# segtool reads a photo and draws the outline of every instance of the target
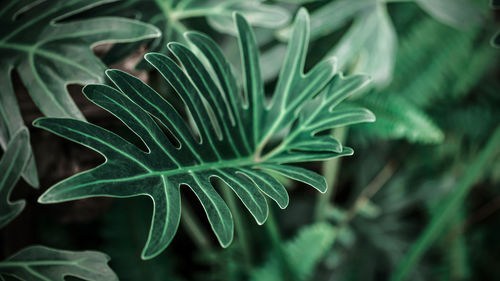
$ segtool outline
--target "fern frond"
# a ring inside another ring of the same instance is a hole
[[[313,225],[302,228],[297,236],[283,246],[286,257],[296,280],[309,280],[315,268],[318,264],[323,256],[327,253],[335,241],[336,229],[332,226],[326,223],[320,223]],[[268,259],[263,266],[252,272],[251,277],[251,281],[276,281],[285,280],[281,270],[279,258],[273,253]]]

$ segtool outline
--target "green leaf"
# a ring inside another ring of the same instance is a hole
[[[384,139],[398,139],[403,138],[411,142],[418,143],[441,143],[444,139],[444,134],[442,131],[426,113],[416,106],[404,99],[399,97],[397,93],[382,94],[376,93],[370,93],[359,99],[356,103],[367,107],[371,108],[377,117],[377,121],[371,126],[366,126],[362,124],[355,126],[366,136],[374,136]]]
[[[385,5],[378,4],[365,12],[361,13],[347,33],[343,36],[339,43],[329,52],[329,55],[336,56],[339,60],[339,68],[344,69],[350,65],[355,72],[366,73],[370,75],[377,86],[385,86],[391,81],[394,67],[395,59],[394,55],[397,51],[397,36],[387,11]]]
[[[5,151],[6,151],[8,143],[14,137],[15,133],[21,131],[25,126],[22,117],[11,82],[11,70],[0,74],[0,84],[3,90],[0,90],[0,147]],[[36,188],[39,186],[38,178],[34,156],[31,153],[31,157],[22,175],[28,184]],[[0,69],[2,68],[0,64]],[[27,144],[29,145],[29,140]],[[29,149],[31,152],[31,147]]]
[[[5,275],[12,276],[21,280],[32,281],[64,281],[66,276],[72,276],[91,281],[107,281],[118,280],[118,278],[106,263],[110,260],[108,256],[100,252],[90,251],[77,252],[53,249],[43,246],[30,246],[18,252],[0,263],[0,276]]]
[[[129,42],[159,36],[159,31],[154,27],[134,20],[112,17],[67,21],[61,21],[74,14],[109,1],[106,0],[74,0],[34,1],[23,0],[19,1],[3,1],[0,5],[1,24],[0,31],[0,67],[2,88],[0,92],[0,142],[2,149],[22,125],[22,119],[11,81],[11,74],[14,70],[18,72],[23,83],[36,105],[45,116],[84,118],[67,91],[66,86],[70,83],[104,82],[102,73],[105,67],[92,52],[91,47],[99,43],[108,42]],[[33,186],[39,186],[34,162],[32,159],[23,177]]]
[[[20,213],[24,208],[25,204],[24,200],[13,202],[9,201],[10,195],[15,185],[18,181],[31,156],[31,149],[29,145],[29,134],[27,129],[23,128],[15,134],[11,141],[9,142],[5,153],[0,161],[0,170],[2,173],[0,176],[0,199],[2,203],[0,205],[0,229],[6,225]]]
[[[288,11],[276,5],[264,4],[256,0],[249,0],[245,1],[237,0],[222,1],[222,0],[209,1],[201,0],[164,1],[160,0],[122,0],[104,6],[103,9],[93,9],[90,14],[96,13],[100,15],[120,15],[134,18],[154,25],[162,31],[163,36],[156,38],[149,43],[149,51],[164,53],[168,52],[167,45],[168,41],[184,41],[183,33],[190,29],[188,20],[196,18],[206,18],[209,25],[213,28],[220,32],[236,34],[236,30],[232,21],[232,13],[237,12],[241,13],[251,25],[267,28],[274,28],[283,26],[289,22],[290,16]],[[113,63],[123,58],[123,55],[129,54],[138,47],[138,43],[134,44],[116,44],[108,53],[103,60],[109,63]],[[148,67],[147,63],[141,62],[138,67],[143,68]]]
[[[333,60],[322,61],[305,75],[303,69],[308,43],[309,19],[306,10],[300,10],[271,105],[265,106],[257,43],[249,24],[241,14],[234,14],[243,64],[243,96],[221,50],[211,38],[193,31],[185,35],[196,52],[179,43],[171,43],[167,46],[180,64],[163,54],[150,53],[145,56],[146,60],[159,71],[179,95],[186,107],[193,126],[184,121],[173,106],[137,78],[118,70],[107,70],[107,75],[119,89],[103,85],[87,85],[83,91],[90,100],[113,114],[129,127],[146,145],[147,151],[142,150],[115,134],[95,125],[79,120],[60,118],[43,118],[35,120],[34,125],[86,146],[102,154],[107,159],[102,165],[57,183],[39,198],[40,203],[53,203],[96,196],[128,197],[143,195],[150,196],[154,202],[153,216],[149,237],[142,254],[145,259],[154,257],[166,248],[175,235],[180,220],[180,185],[188,186],[196,195],[204,208],[211,226],[221,245],[226,248],[233,240],[233,221],[229,208],[213,187],[211,179],[215,177],[225,182],[236,194],[258,223],[263,225],[268,215],[267,195],[283,208],[288,205],[288,196],[284,187],[268,171],[273,171],[309,184],[323,192],[326,188],[323,177],[305,169],[283,164],[321,160],[352,154],[352,149],[338,145],[335,150],[316,144],[317,134],[335,127],[360,122],[373,121],[374,117],[369,111],[357,109],[335,111],[334,107],[352,92],[336,74]],[[296,144],[300,140],[312,141],[311,150],[298,149],[288,144]],[[279,145],[270,141],[283,130],[291,130]],[[308,106],[317,106],[318,110],[306,118],[302,111]],[[364,83],[363,79],[354,78],[360,83]],[[157,122],[167,129],[165,133]]]
[[[361,12],[374,8],[376,4],[376,2],[372,0],[342,0],[340,1],[332,1],[322,6],[318,9],[314,10],[311,15],[311,31],[312,29],[311,38],[313,40],[318,38],[321,36],[327,35],[333,31],[341,28],[357,15]]]
[[[461,28],[464,27],[479,23],[482,17],[480,10],[469,0],[416,0],[416,3],[424,10],[436,19],[448,25]]]
[[[287,257],[296,280],[310,280],[312,274],[315,268],[321,259],[329,250],[334,243],[337,232],[335,228],[328,224],[324,223],[320,223],[302,228],[298,234],[291,241],[287,241],[284,245],[285,256]],[[274,254],[270,256],[264,264],[252,272],[250,281],[273,281],[286,280],[281,271],[278,256]]]

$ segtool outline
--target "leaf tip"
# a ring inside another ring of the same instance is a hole
[[[305,22],[309,23],[309,14],[306,8],[302,7],[297,11],[296,21]]]
[[[41,117],[36,119],[32,122],[32,124],[33,126],[37,128],[44,128],[44,121],[49,118],[45,117]]]

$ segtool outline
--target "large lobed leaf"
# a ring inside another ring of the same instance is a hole
[[[133,20],[114,17],[104,17],[60,22],[72,14],[106,3],[110,0],[58,0],[42,1],[20,0],[18,1],[2,1],[0,5],[0,51],[2,55],[0,59],[0,82],[2,86],[0,93],[0,145],[4,150],[7,143],[23,125],[22,118],[11,81],[11,75],[14,70],[18,72],[22,82],[28,91],[33,101],[43,114],[54,117],[70,117],[84,119],[82,115],[67,91],[66,86],[70,83],[80,83],[103,82],[104,65],[92,52],[91,47],[97,43],[108,42],[130,42],[160,36],[159,31],[153,26]],[[34,161],[32,159],[23,176],[33,186],[38,186],[38,180]]]
[[[146,60],[161,73],[184,102],[195,126],[189,126],[166,100],[138,79],[118,70],[107,70],[107,75],[119,89],[103,85],[87,85],[83,91],[90,100],[113,114],[129,127],[146,145],[147,151],[142,150],[119,136],[98,126],[80,120],[61,118],[40,118],[33,124],[100,152],[107,159],[102,165],[59,182],[40,197],[40,203],[53,203],[96,196],[128,197],[143,195],[150,196],[154,202],[153,218],[149,236],[142,254],[142,258],[152,258],[165,249],[175,234],[180,220],[180,185],[188,186],[196,195],[204,208],[212,229],[223,247],[228,246],[233,239],[233,220],[229,209],[212,184],[214,178],[224,181],[237,195],[259,224],[265,223],[268,213],[268,206],[264,193],[284,209],[288,204],[288,192],[269,172],[275,172],[310,185],[322,192],[326,191],[326,182],[322,176],[302,168],[285,164],[327,159],[352,154],[353,150],[322,134],[337,126],[374,120],[373,114],[365,109],[349,107],[335,108],[339,103],[368,82],[365,76],[344,78],[336,74],[335,59],[323,61],[304,74],[303,69],[308,45],[309,19],[306,10],[300,10],[296,19],[286,57],[271,104],[266,105],[256,41],[249,24],[241,14],[234,14],[243,64],[243,96],[229,64],[214,41],[201,33],[190,32],[185,35],[195,51],[179,43],[169,43],[168,48],[182,66],[163,54],[150,53],[145,56]],[[278,144],[271,141],[282,131],[289,131]]]
[[[102,253],[93,251],[89,251],[77,252],[53,249],[43,246],[31,246],[23,249],[0,263],[0,280],[3,280],[2,276],[8,275],[15,277],[20,280],[33,281],[64,281],[66,276],[71,276],[90,281],[108,281],[119,280],[116,275],[107,264],[109,257]]]

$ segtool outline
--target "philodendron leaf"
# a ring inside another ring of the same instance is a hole
[[[182,34],[189,29],[187,20],[195,18],[206,18],[209,25],[218,31],[233,34],[237,33],[232,24],[232,13],[237,12],[241,13],[251,25],[267,28],[275,28],[280,27],[288,23],[290,17],[288,11],[276,5],[264,4],[257,0],[213,0],[209,1],[205,0],[189,0],[173,1],[151,0],[122,0],[104,6],[103,9],[93,9],[91,13],[97,13],[101,15],[120,15],[134,18],[154,25],[162,31],[163,35],[151,41],[149,45],[149,51],[164,53],[168,51],[166,46],[169,41],[184,41]],[[117,44],[104,56],[104,61],[111,63],[115,62],[123,58],[123,56],[129,54],[137,48],[137,44]],[[148,65],[140,64],[138,68],[148,67]]]
[[[108,42],[127,42],[160,36],[159,31],[153,26],[133,20],[114,17],[106,17],[64,22],[59,22],[73,14],[110,1],[108,0],[62,0],[42,1],[20,0],[18,1],[2,1],[0,5],[0,51],[2,55],[0,59],[0,80],[2,87],[0,91],[0,144],[4,150],[6,144],[22,125],[22,118],[11,82],[11,71],[17,71],[23,83],[36,105],[44,115],[55,117],[70,117],[84,119],[82,115],[67,91],[66,86],[71,83],[103,82],[104,65],[92,52],[91,47],[97,43]],[[33,186],[37,186],[38,182],[34,162],[31,161],[23,177]]]
[[[96,150],[107,159],[102,165],[57,183],[39,198],[40,203],[54,203],[96,196],[126,197],[148,195],[154,200],[153,218],[148,240],[142,254],[142,258],[152,258],[165,249],[175,234],[180,220],[180,185],[189,186],[201,202],[214,232],[223,247],[227,247],[233,239],[233,219],[228,207],[212,185],[211,178],[218,178],[230,186],[259,224],[265,223],[268,213],[268,206],[264,194],[270,197],[283,209],[288,205],[288,195],[284,187],[268,172],[275,172],[310,185],[322,192],[326,191],[326,183],[323,177],[311,171],[287,164],[327,159],[352,154],[352,150],[331,139],[326,141],[319,133],[348,124],[375,120],[369,111],[355,108],[336,111],[335,106],[349,95],[351,89],[363,86],[366,79],[357,77],[347,81],[336,75],[335,60],[322,61],[305,75],[303,69],[308,46],[309,18],[306,10],[299,10],[285,60],[271,104],[266,106],[256,41],[249,24],[241,14],[234,14],[243,64],[243,97],[229,65],[215,41],[202,34],[194,32],[187,33],[186,37],[196,52],[179,43],[170,43],[168,47],[181,66],[165,55],[151,52],[145,56],[146,60],[158,70],[182,99],[194,124],[190,127],[166,100],[138,79],[119,70],[110,70],[106,72],[118,89],[103,85],[87,85],[83,91],[90,100],[115,115],[142,139],[148,150],[144,151],[117,135],[98,126],[79,120],[60,118],[42,118],[35,121],[34,125]],[[270,140],[284,130],[290,131],[277,145]],[[167,130],[168,135],[158,126],[157,121]]]
[[[18,252],[0,263],[0,280],[4,275],[12,276],[20,280],[31,281],[64,281],[66,276],[71,276],[90,281],[108,281],[119,280],[116,275],[107,264],[110,259],[107,255],[94,251],[85,251],[79,252],[60,250],[50,248],[43,246],[30,246]]]
[[[31,150],[29,143],[29,135],[28,130],[24,127],[14,135],[8,144],[5,152],[0,162],[0,224],[0,228],[4,227],[22,211],[25,205],[25,201],[10,202],[9,198],[12,190],[19,179],[30,158]]]

